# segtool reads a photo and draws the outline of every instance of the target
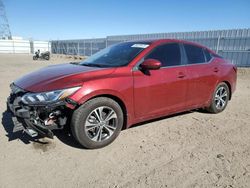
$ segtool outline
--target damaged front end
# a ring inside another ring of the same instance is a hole
[[[77,90],[79,88],[59,90],[51,92],[37,93],[31,93],[24,90],[18,87],[11,83],[11,93],[7,100],[8,108],[13,114],[12,119],[14,126],[13,132],[21,131],[25,132],[32,137],[35,137],[39,135],[51,138],[53,138],[53,134],[52,130],[59,129],[63,129],[66,124],[68,119],[71,115],[72,111],[77,104],[71,100],[67,100],[67,97]]]

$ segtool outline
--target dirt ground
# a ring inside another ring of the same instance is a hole
[[[104,148],[96,150],[84,150],[75,142],[67,131],[57,132],[53,140],[43,139],[38,142],[20,133],[12,134],[13,125],[11,122],[10,115],[6,110],[6,99],[9,94],[9,85],[12,81],[26,73],[51,64],[73,61],[70,59],[54,57],[49,62],[43,61],[33,62],[30,55],[0,55],[0,114],[1,118],[0,135],[0,187],[97,187],[226,187],[250,187],[250,69],[239,69],[237,90],[225,111],[215,115],[196,111],[184,113],[150,122],[122,131],[119,137],[110,145]]]

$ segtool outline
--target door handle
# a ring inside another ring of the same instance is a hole
[[[215,71],[216,73],[220,71],[219,70],[216,66],[214,69],[214,73]]]
[[[184,78],[186,76],[183,72],[179,72],[178,74],[178,78]]]

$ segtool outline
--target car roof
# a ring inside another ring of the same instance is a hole
[[[175,43],[179,43],[188,44],[203,48],[207,49],[208,51],[214,54],[216,54],[216,53],[207,47],[198,43],[184,40],[176,39],[149,39],[145,40],[136,40],[132,42],[145,43],[158,45],[162,43],[171,43],[171,42]]]

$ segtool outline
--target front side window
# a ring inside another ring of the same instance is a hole
[[[171,44],[168,44],[162,45],[158,47],[155,48],[150,54],[146,56],[146,59],[154,59],[158,60],[162,63],[162,67],[174,66],[181,65],[181,54],[179,45],[175,43]]]
[[[123,43],[117,44],[104,49],[91,56],[79,64],[80,65],[84,66],[103,67],[116,67],[125,66],[129,64],[135,57],[150,45],[150,43],[138,42],[125,42]]]
[[[203,54],[203,49],[199,47],[193,45],[185,44],[184,45],[184,49],[185,49],[188,61],[188,64],[195,64],[204,63],[205,61],[204,52]]]

